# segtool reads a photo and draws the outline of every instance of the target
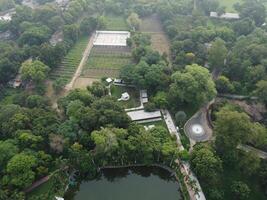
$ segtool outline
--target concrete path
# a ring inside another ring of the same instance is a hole
[[[181,142],[180,135],[171,116],[171,115],[168,110],[164,109],[161,110],[161,111],[163,115],[165,122],[169,131],[171,135],[175,135],[177,139],[177,141],[178,147],[180,151],[184,150],[184,148]]]
[[[95,34],[92,34],[90,38],[87,46],[83,54],[83,56],[77,69],[70,82],[70,83],[65,86],[65,89],[68,91],[72,89],[76,80],[81,74],[83,67],[85,64],[87,60],[93,46],[93,42],[94,40]]]
[[[246,152],[254,152],[259,158],[267,160],[267,152],[265,152],[263,151],[248,145],[238,145],[237,148]]]
[[[193,173],[190,168],[190,164],[187,162],[179,162],[179,160],[174,161],[176,162],[179,167],[181,172],[185,178],[184,179],[185,184],[191,200],[206,200],[205,196],[203,192],[199,182],[197,178]],[[184,150],[184,148],[181,142],[180,135],[180,134],[177,130],[174,122],[168,110],[164,109],[160,111],[163,113],[164,119],[165,121],[170,134],[172,135],[176,135],[178,147],[180,151]],[[194,189],[190,184],[193,180],[195,183]]]

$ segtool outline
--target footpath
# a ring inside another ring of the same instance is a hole
[[[203,192],[199,182],[197,178],[193,173],[190,168],[190,164],[187,162],[180,162],[178,159],[175,161],[180,169],[180,171],[182,174],[184,178],[184,182],[186,186],[188,193],[190,197],[190,200],[206,200],[205,196]],[[176,136],[179,150],[180,151],[184,150],[184,148],[181,142],[180,135],[180,134],[177,129],[169,111],[165,109],[166,110],[161,110],[168,129],[170,134]]]

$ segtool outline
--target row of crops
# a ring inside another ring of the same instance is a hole
[[[85,50],[88,43],[89,39],[88,37],[84,37],[77,41],[77,42],[72,49],[71,49],[62,62],[62,63],[57,69],[52,72],[51,76],[50,76],[52,80],[60,79],[66,84],[70,81],[78,66],[82,58],[84,50]]]
[[[109,76],[113,77],[118,74],[119,70],[124,66],[132,63],[132,61],[131,52],[126,47],[123,51],[123,48],[119,47],[117,47],[102,49],[98,47],[94,47],[91,52],[88,60],[83,69],[82,76],[87,77],[91,77],[100,78],[104,76]]]

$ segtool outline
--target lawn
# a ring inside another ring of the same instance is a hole
[[[147,17],[142,19],[142,22],[140,28],[141,32],[149,34],[151,38],[151,45],[153,49],[158,51],[161,54],[165,53],[168,55],[170,55],[170,43],[168,38],[164,31],[161,23],[159,19],[156,15],[152,15],[154,16]]]
[[[130,94],[130,99],[127,101],[120,101],[124,108],[131,108],[140,106],[139,92],[136,88],[130,87],[118,86],[112,85],[111,88],[111,92],[112,96],[113,96],[118,99],[121,98],[121,94],[125,92],[128,92],[129,96]]]
[[[236,12],[236,11],[233,7],[234,4],[242,2],[242,0],[221,0],[220,3],[221,6],[225,6],[226,8],[226,12]]]
[[[106,22],[105,20],[106,25],[105,28],[106,30],[115,31],[125,31],[129,30],[129,27],[126,21],[126,18],[123,16],[107,15],[105,17]]]
[[[143,126],[155,125],[156,127],[160,126],[166,128],[167,131],[167,126],[164,120],[160,120],[162,121],[149,122],[140,124]]]
[[[74,46],[68,53],[65,57],[61,65],[62,66],[60,66],[52,72],[51,77],[52,80],[61,79],[63,79],[65,84],[66,84],[70,81],[78,66],[82,58],[84,50],[85,50],[88,43],[89,39],[88,37],[84,37],[80,39],[79,39]]]

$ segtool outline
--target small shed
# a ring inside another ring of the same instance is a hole
[[[130,96],[127,92],[123,92],[125,93],[122,93],[121,98],[122,101],[126,101],[130,99]]]
[[[106,81],[106,82],[110,84],[113,80],[111,78],[107,78]]]

